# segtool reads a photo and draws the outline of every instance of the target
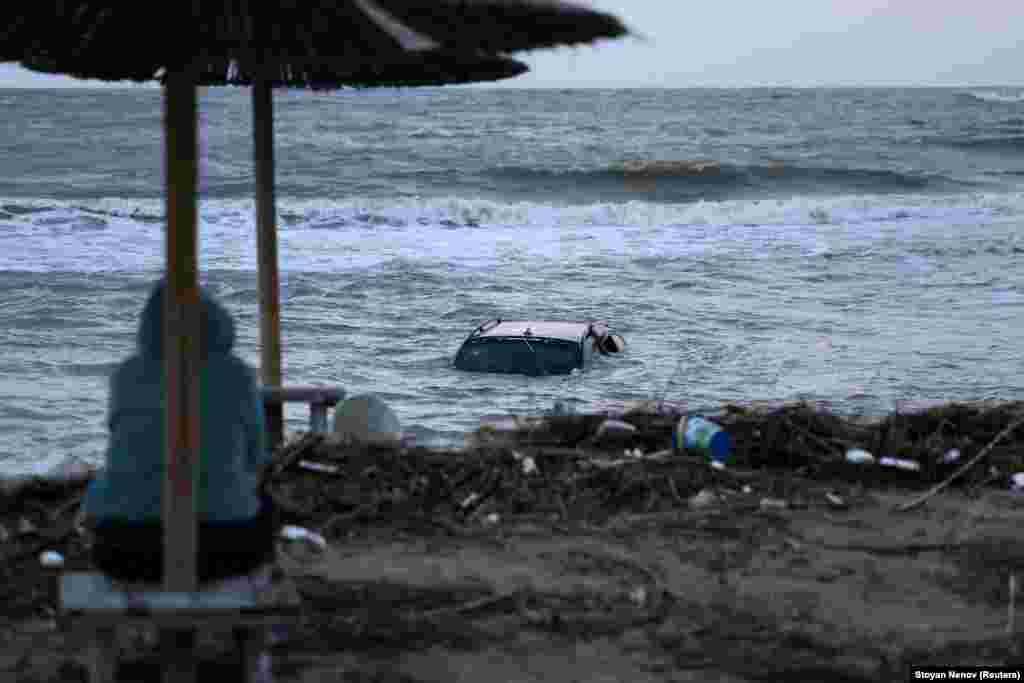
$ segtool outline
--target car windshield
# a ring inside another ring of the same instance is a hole
[[[456,367],[464,370],[484,372],[507,372],[534,375],[557,374],[567,374],[580,366],[580,343],[565,340],[534,337],[492,337],[470,339],[461,348],[455,360]]]

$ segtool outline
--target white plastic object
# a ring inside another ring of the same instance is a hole
[[[64,564],[64,557],[59,553],[55,551],[44,551],[39,556],[40,564],[45,568],[61,568]]]
[[[340,471],[337,466],[324,464],[305,460],[301,460],[297,463],[299,467],[310,471],[334,474]]]
[[[689,499],[690,507],[699,508],[705,507],[713,503],[717,500],[717,496],[710,490],[704,489]]]
[[[846,460],[848,463],[859,464],[874,464],[876,461],[875,457],[869,452],[865,450],[857,448],[851,448],[846,453]]]
[[[327,543],[323,536],[302,527],[290,525],[284,525],[280,531],[280,536],[285,539],[290,540],[303,540],[308,541],[322,550],[327,549]]]
[[[907,471],[920,471],[920,464],[916,461],[904,459],[888,457],[883,457],[878,460],[880,465],[892,467]]]

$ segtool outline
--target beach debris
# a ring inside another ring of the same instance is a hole
[[[827,488],[817,492],[787,491],[785,495],[759,483],[762,473],[782,468],[799,472],[805,480],[850,476],[846,453],[878,465],[874,452],[916,462],[919,468],[910,473],[892,465],[872,468],[864,484],[902,477],[936,477],[941,456],[955,446],[962,454],[958,469],[976,453],[976,445],[988,442],[1024,411],[1024,403],[977,406],[953,404],[914,415],[893,414],[883,418],[843,418],[817,405],[772,403],[754,407],[729,405],[710,418],[729,435],[734,463],[726,466],[690,449],[681,454],[671,448],[681,414],[628,412],[621,421],[633,426],[629,441],[614,449],[594,447],[593,436],[608,418],[605,414],[534,417],[504,416],[494,421],[510,430],[471,448],[420,447],[406,452],[376,450],[372,453],[322,439],[306,442],[300,459],[338,467],[337,474],[311,476],[293,459],[288,467],[279,467],[282,449],[265,477],[265,486],[291,522],[322,531],[332,519],[352,533],[367,524],[430,524],[463,533],[468,522],[494,512],[506,521],[518,515],[540,514],[587,521],[621,513],[657,513],[679,508],[694,509],[719,501],[721,479],[728,475],[728,487],[758,498],[747,501],[756,505],[763,496],[786,498],[789,509],[815,502],[826,510],[842,506],[825,498]],[[1006,435],[991,453],[991,460],[1005,472],[1015,472],[1024,462],[1024,430]],[[5,521],[13,532],[20,514],[36,519],[36,509],[16,507]],[[715,492],[696,498],[704,488]]]
[[[729,435],[719,424],[700,416],[682,416],[679,421],[673,434],[673,447],[677,452],[681,452],[685,449],[694,449],[709,457],[712,463],[719,463],[723,465],[731,459],[731,447]]]
[[[299,460],[297,466],[302,469],[309,471],[332,474],[336,474],[340,472],[340,468],[336,466],[332,465],[314,462],[306,460]]]
[[[744,485],[740,491],[744,494],[751,494],[753,491],[752,487],[749,485]]]
[[[906,471],[920,471],[921,467],[917,461],[907,459],[888,457],[883,457],[878,460],[878,464],[884,466],[892,467]]]
[[[0,477],[0,498],[12,498],[18,495],[31,481],[31,477],[21,475],[11,476]]]
[[[1011,415],[1012,419],[1009,424],[999,431],[985,447],[948,477],[925,493],[897,507],[897,511],[904,512],[919,506],[971,469],[974,465],[989,455],[998,443],[1006,439],[1015,431],[1024,424],[1024,410],[1018,405]]]
[[[629,592],[629,599],[635,606],[642,607],[647,604],[648,596],[647,590],[641,586],[633,589]]]
[[[31,535],[38,533],[38,527],[25,517],[19,518],[17,532],[19,536]]]
[[[771,498],[762,498],[759,506],[762,511],[778,511],[787,509],[789,505],[787,501],[783,499]]]
[[[718,498],[715,493],[707,489],[704,489],[689,499],[689,505],[693,508],[700,509],[709,506],[716,502]]]
[[[39,563],[45,568],[59,568],[64,566],[64,557],[59,553],[55,551],[45,551],[39,554]]]
[[[847,504],[843,498],[833,492],[827,492],[825,496],[826,500],[831,507],[839,509],[843,509],[847,507]]]
[[[845,456],[846,462],[853,464],[875,464],[876,460],[874,456],[869,452],[863,449],[857,448],[852,448],[847,450]]]
[[[492,526],[498,524],[501,520],[500,514],[492,512],[486,515],[482,519],[482,521],[485,526]]]
[[[281,538],[288,541],[301,541],[305,542],[321,551],[327,549],[327,543],[323,536],[306,528],[293,525],[283,525],[279,533]]]
[[[1019,472],[1011,475],[1011,489],[1016,492],[1024,492],[1024,472]]]
[[[602,442],[628,440],[638,431],[636,426],[630,423],[620,420],[612,419],[608,419],[600,424],[594,436],[595,442]]]
[[[961,451],[957,448],[952,448],[943,455],[940,462],[943,464],[954,464],[960,460],[961,456]]]
[[[513,456],[521,465],[522,472],[527,475],[536,474],[538,470],[535,459],[531,456],[525,456],[517,451],[513,451]]]
[[[1015,573],[1011,573],[1009,577],[1008,595],[1008,608],[1006,633],[1009,637],[1015,633],[1015,605],[1017,589],[1017,579]]]

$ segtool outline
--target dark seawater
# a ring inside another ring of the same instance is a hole
[[[335,384],[385,397],[422,441],[456,441],[486,413],[546,411],[558,399],[584,411],[616,402],[666,396],[700,408],[731,400],[804,398],[825,401],[844,412],[884,412],[900,399],[1020,399],[1024,386],[1020,338],[1024,321],[1024,96],[1008,90],[616,90],[534,91],[455,88],[324,93],[282,92],[274,97],[286,382]],[[0,90],[0,344],[0,473],[40,469],[70,453],[94,460],[102,456],[107,375],[133,347],[137,312],[163,261],[163,164],[161,91],[138,88],[112,91]],[[241,355],[258,359],[251,106],[247,89],[210,89],[201,96],[201,262],[204,280],[239,318]],[[607,320],[628,339],[627,354],[583,374],[546,378],[468,375],[451,369],[452,353],[477,322],[494,316]],[[293,429],[305,422],[297,406],[287,416]]]

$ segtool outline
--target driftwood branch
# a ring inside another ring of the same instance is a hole
[[[897,507],[895,511],[902,512],[918,507],[967,472],[977,463],[984,459],[992,450],[999,443],[1024,423],[1024,416],[1019,416],[1001,431],[976,455],[947,478],[920,496]]]

